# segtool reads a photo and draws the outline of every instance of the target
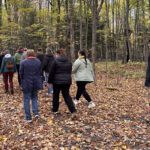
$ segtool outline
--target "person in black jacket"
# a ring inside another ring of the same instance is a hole
[[[43,63],[45,54],[44,56],[43,52],[41,48],[38,48],[36,56],[36,58],[40,60],[42,68],[43,68]],[[45,80],[44,73],[42,71],[43,77],[42,76],[43,80],[44,82]]]
[[[54,57],[52,53],[51,52],[50,48],[46,48],[46,55],[44,56],[43,65],[43,71],[45,71],[46,78],[46,82],[48,82],[48,78],[50,69],[54,60]],[[53,85],[52,85],[48,88],[48,92],[47,95],[51,95],[53,91]]]
[[[72,64],[64,54],[64,51],[62,50],[58,50],[56,53],[56,58],[52,65],[52,66],[49,73],[48,84],[49,88],[53,83],[53,107],[52,111],[56,114],[58,113],[59,105],[59,95],[60,91],[61,91],[65,101],[71,113],[75,113],[76,111],[76,110],[71,97],[69,93],[70,86],[72,82],[71,74],[72,70]]]
[[[146,74],[145,86],[149,88],[147,88],[148,92],[148,102],[149,100],[148,108],[148,112],[150,112],[150,56],[149,54],[148,61],[148,62]],[[148,46],[150,50],[150,41],[149,39]]]
[[[5,55],[5,53],[3,52],[1,52],[0,59],[0,68],[2,63],[3,58]]]

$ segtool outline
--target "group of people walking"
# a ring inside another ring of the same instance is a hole
[[[39,117],[38,102],[38,91],[43,89],[43,83],[45,79],[46,81],[48,90],[47,94],[48,96],[53,94],[53,102],[52,111],[55,115],[59,113],[59,95],[61,91],[67,107],[72,114],[76,114],[76,110],[75,105],[77,105],[82,94],[88,103],[88,108],[96,107],[94,103],[89,95],[86,90],[86,85],[94,81],[94,74],[89,59],[87,59],[84,51],[80,50],[78,53],[78,59],[74,62],[73,67],[71,62],[65,54],[65,52],[63,49],[57,50],[54,56],[49,48],[46,49],[46,54],[43,54],[42,49],[38,49],[37,54],[35,54],[35,51],[31,49],[22,49],[22,48],[16,51],[18,52],[13,57],[7,49],[0,57],[1,67],[0,73],[4,76],[3,80],[5,85],[5,93],[9,94],[8,81],[9,78],[10,90],[11,94],[14,94],[13,82],[13,78],[14,72],[18,71],[18,80],[20,88],[23,92],[23,96],[25,116],[25,121],[30,122],[35,118]],[[74,101],[71,97],[69,91],[72,83],[72,79],[71,74],[74,73],[74,78],[76,82],[77,87],[77,91]],[[30,100],[32,100],[32,110],[34,117],[31,116],[30,107]]]

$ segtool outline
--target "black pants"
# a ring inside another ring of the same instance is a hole
[[[18,80],[20,86],[21,84],[20,73],[19,72],[20,68],[20,64],[16,64],[17,71],[18,75]]]
[[[70,85],[67,85],[63,84],[65,85],[60,85],[54,84],[53,87],[53,110],[51,111],[56,112],[57,112],[59,108],[59,97],[60,91],[61,91],[66,104],[67,104],[68,107],[71,113],[77,112],[76,111],[76,110],[71,97],[69,94]]]
[[[86,85],[90,82],[84,81],[78,81],[76,82],[77,86],[77,89],[76,100],[79,100],[81,96],[82,95],[83,95],[85,99],[89,102],[91,102],[92,101],[89,95],[86,91]]]

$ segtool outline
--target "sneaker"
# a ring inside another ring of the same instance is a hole
[[[53,112],[53,114],[57,116],[61,116],[61,113],[57,111],[58,112]]]
[[[32,119],[24,119],[25,122],[30,123],[32,122]]]
[[[8,90],[5,90],[5,94],[8,94]]]
[[[88,108],[92,108],[96,106],[94,102],[92,101],[90,102],[89,103]]]
[[[50,93],[46,93],[47,96],[52,96],[52,94]]]
[[[76,106],[78,104],[78,100],[74,99],[74,101],[73,101]]]
[[[39,115],[35,115],[34,118],[35,119],[39,118]]]

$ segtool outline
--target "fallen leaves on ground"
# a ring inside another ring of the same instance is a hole
[[[119,85],[116,85],[116,81],[114,77],[109,78],[109,83],[112,87],[104,87],[105,77],[100,71],[97,75],[97,85],[95,88],[94,84],[89,84],[87,87],[89,93],[96,104],[96,108],[88,109],[88,104],[84,98],[80,98],[80,103],[76,106],[79,119],[75,120],[71,120],[71,116],[61,95],[60,98],[60,109],[61,115],[55,115],[51,112],[52,104],[52,97],[46,96],[46,88],[42,91],[39,92],[39,97],[38,102],[39,106],[40,118],[32,122],[34,123],[26,123],[23,121],[24,117],[22,94],[18,86],[16,75],[14,80],[15,89],[15,93],[13,96],[4,94],[2,79],[1,78],[0,103],[0,149],[23,150],[23,149],[42,150],[56,149],[65,150],[85,150],[89,149],[94,150],[98,149],[115,150],[138,149],[150,149],[150,126],[146,123],[147,115],[146,107],[147,99],[147,92],[144,86],[144,79],[133,79],[122,77]],[[76,86],[73,82],[73,84],[70,91],[73,98],[76,92]],[[116,90],[109,90],[114,89]]]

